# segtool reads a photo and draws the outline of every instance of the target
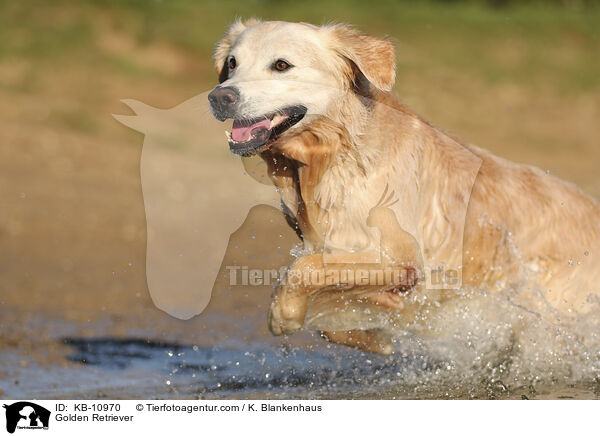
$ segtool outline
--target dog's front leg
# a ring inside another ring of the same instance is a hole
[[[308,299],[312,293],[325,286],[310,280],[311,273],[324,270],[323,256],[319,253],[302,257],[295,262],[290,268],[287,273],[285,282],[280,284],[274,292],[269,313],[269,328],[274,335],[279,335],[290,334],[298,330],[303,326],[308,304]]]
[[[353,263],[325,263],[323,254],[316,254],[305,256],[299,259],[290,267],[285,280],[276,289],[273,295],[269,315],[269,328],[274,335],[291,334],[303,327],[310,296],[320,290],[327,288],[334,288],[340,293],[340,288],[348,290],[358,285],[369,286],[382,291],[372,295],[367,299],[372,303],[377,304],[392,310],[398,310],[402,308],[402,300],[393,290],[406,290],[412,288],[416,283],[416,274],[413,266],[397,266],[389,271],[396,271],[402,274],[390,275],[390,279],[404,276],[405,280],[374,284],[360,282],[361,273],[379,270],[385,265],[372,263],[372,253],[353,253],[352,256],[346,256],[345,260]],[[327,279],[331,276],[339,278],[346,276],[347,280],[343,282],[332,282]]]

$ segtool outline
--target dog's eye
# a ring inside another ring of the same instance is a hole
[[[228,62],[229,69],[234,70],[236,66],[237,65],[235,57],[231,57]]]
[[[277,71],[284,71],[290,68],[291,66],[289,63],[283,60],[279,59],[280,60],[275,61],[272,68]]]

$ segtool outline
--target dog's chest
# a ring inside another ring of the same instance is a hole
[[[290,216],[301,232],[306,249],[321,252],[356,251],[366,250],[376,245],[376,233],[366,224],[370,206],[370,194],[365,180],[351,179],[328,173],[315,182],[312,178],[306,178],[301,167],[294,179],[293,189],[281,189],[282,202],[284,206],[284,212]]]

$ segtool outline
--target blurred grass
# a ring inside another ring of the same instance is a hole
[[[397,40],[400,71],[426,69],[442,64],[445,68],[472,73],[490,82],[528,82],[533,84],[548,79],[561,89],[571,91],[588,91],[597,87],[600,82],[600,59],[598,55],[600,28],[600,9],[595,2],[567,2],[572,8],[558,2],[509,2],[505,7],[490,7],[504,2],[427,2],[386,0],[375,2],[351,0],[333,2],[280,0],[220,1],[209,0],[200,2],[189,0],[152,1],[144,0],[57,0],[50,2],[38,0],[13,1],[3,0],[0,5],[0,58],[23,57],[40,62],[53,62],[86,64],[136,76],[160,74],[160,69],[149,65],[141,66],[131,59],[130,53],[121,54],[109,53],[98,44],[99,36],[108,30],[128,35],[140,46],[150,45],[158,41],[170,44],[200,59],[207,59],[212,52],[216,40],[235,17],[252,17],[321,23],[333,21],[353,23],[366,32],[390,36]],[[404,56],[406,51],[421,53],[419,59]],[[210,76],[204,74],[196,80],[208,81]]]

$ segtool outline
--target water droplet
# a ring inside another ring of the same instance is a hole
[[[585,251],[584,254],[585,256],[589,256],[589,252],[587,251]]]

